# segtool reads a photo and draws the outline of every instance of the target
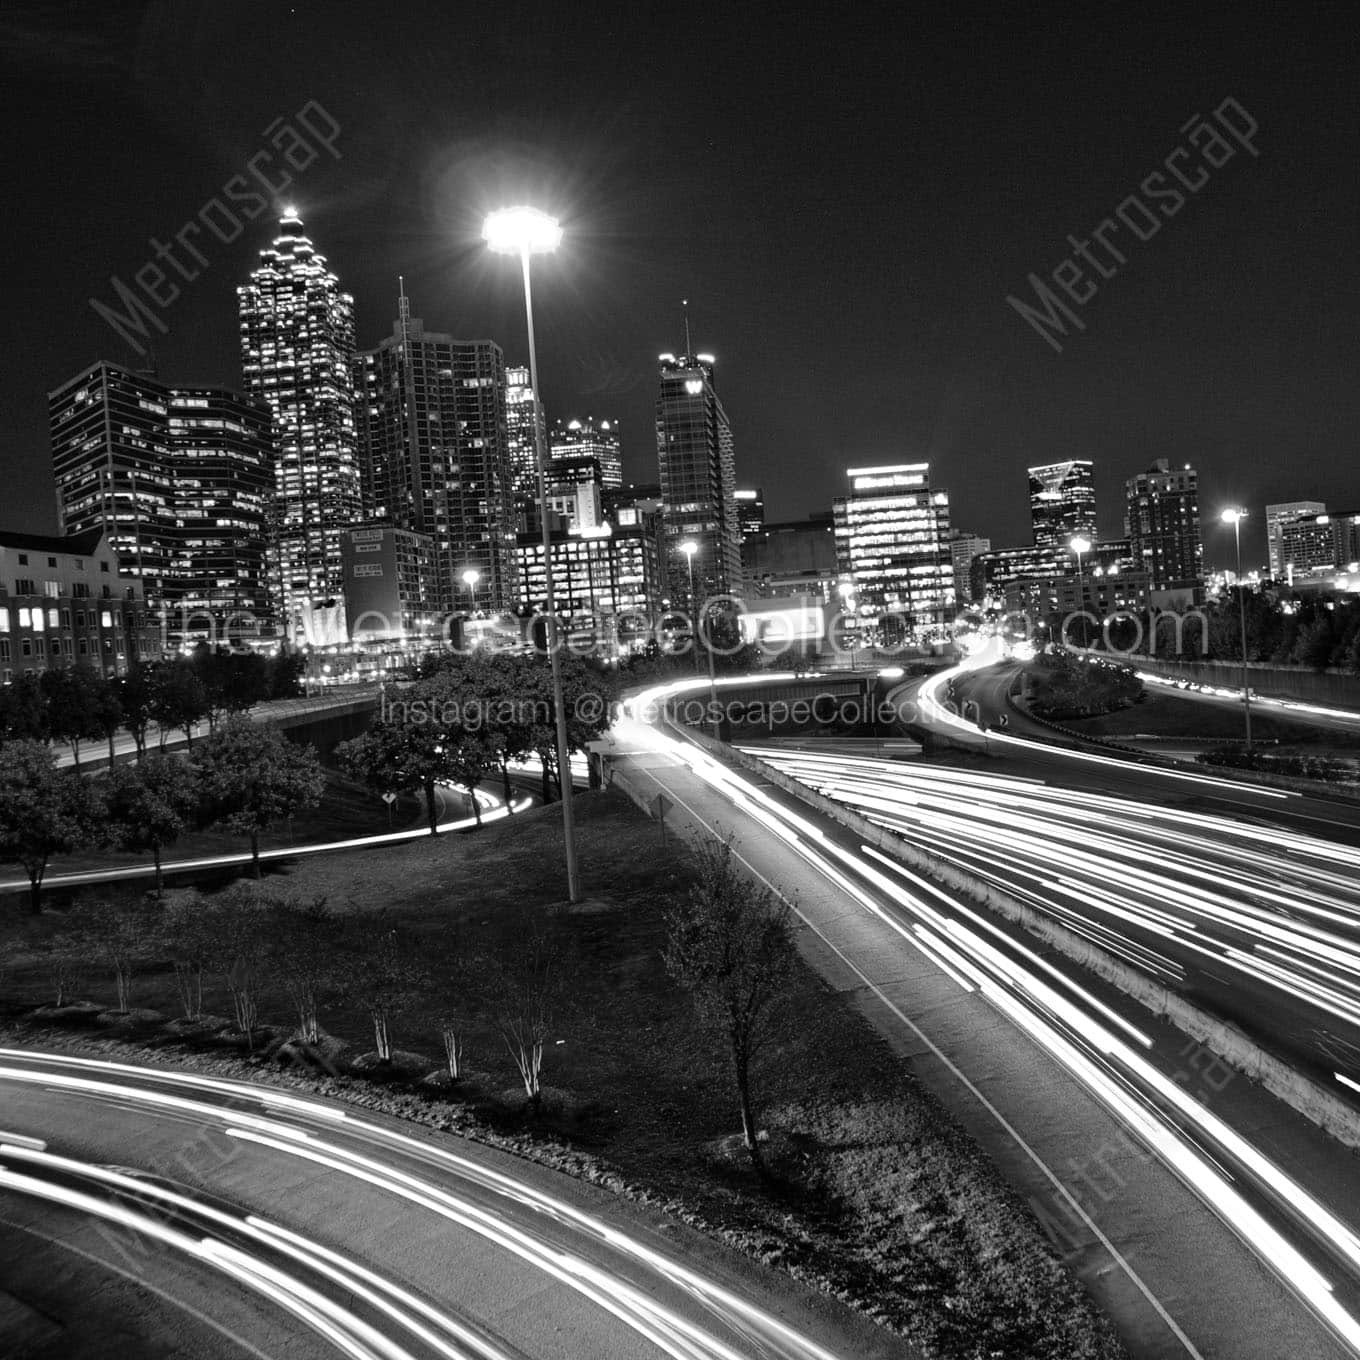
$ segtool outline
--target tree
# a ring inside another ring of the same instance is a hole
[[[59,771],[49,748],[37,741],[16,741],[0,747],[0,862],[19,862],[28,874],[31,889],[30,908],[33,915],[41,912],[41,887],[50,859],[96,837],[100,829],[99,811],[81,777],[74,771]]]
[[[236,1028],[246,1039],[248,1048],[252,1050],[259,1017],[259,998],[266,973],[269,954],[269,925],[266,912],[257,895],[245,889],[237,889],[228,893],[210,909],[206,954],[213,966],[223,977],[232,1000]]]
[[[148,944],[154,937],[154,929],[145,903],[133,895],[100,896],[79,904],[71,914],[71,928],[85,955],[101,960],[112,972],[115,982],[117,1012],[125,1015],[131,1008],[131,986],[136,967],[145,958]]]
[[[200,899],[171,905],[162,917],[162,946],[171,959],[179,998],[184,1019],[197,1022],[202,1016],[203,992],[203,975],[214,959],[220,931],[211,911]]]
[[[155,868],[155,889],[158,899],[163,890],[162,851],[175,842],[191,822],[199,802],[198,782],[193,767],[185,760],[164,752],[156,752],[134,765],[120,765],[112,768],[107,782],[106,799],[110,838],[118,848],[133,852],[151,852]]]
[[[121,712],[121,721],[133,739],[139,761],[144,756],[146,748],[146,733],[152,718],[152,709],[154,697],[151,668],[135,664],[123,675],[117,679],[114,687]]]
[[[481,806],[476,796],[477,788],[497,763],[497,758],[494,740],[489,734],[479,731],[469,731],[453,736],[450,751],[450,777],[453,783],[466,790],[474,815],[476,827],[482,826]]]
[[[418,700],[408,702],[402,718],[395,720],[379,719],[362,735],[337,747],[336,754],[345,772],[379,793],[423,791],[430,834],[438,835],[439,818],[438,783],[453,776],[453,758],[436,723],[423,721],[424,710],[414,708]]]
[[[152,669],[150,712],[161,728],[161,743],[163,747],[166,733],[171,730],[183,730],[188,744],[192,745],[192,735],[194,726],[210,712],[211,704],[197,671],[189,661],[176,660],[161,663]]]
[[[393,1053],[392,1028],[396,1020],[411,1009],[427,976],[422,960],[412,941],[387,918],[383,912],[375,916],[352,917],[347,925],[341,967],[344,988],[351,999],[367,1012],[373,1025],[376,1052],[380,1063],[391,1063]]]
[[[46,703],[43,696],[39,673],[26,672],[9,684],[0,686],[0,742],[31,740],[46,743],[50,736]]]
[[[108,757],[109,769],[113,768],[115,760],[115,739],[125,720],[120,684],[116,680],[101,676],[102,683],[95,705],[94,718],[99,734],[104,736],[108,745]]]
[[[706,844],[697,851],[697,881],[690,893],[667,913],[666,969],[679,985],[691,993],[702,1021],[725,1039],[738,1098],[744,1142],[755,1168],[763,1171],[751,1090],[751,1061],[770,1036],[774,1010],[792,970],[794,948],[789,907],[768,890],[746,879],[737,869],[730,842]]]
[[[326,907],[324,897],[305,903],[289,898],[267,898],[263,903],[269,915],[268,954],[272,973],[281,981],[295,1009],[298,1020],[297,1038],[303,1043],[316,1044],[320,1038],[319,1011],[322,996],[335,981],[337,972],[336,947],[337,923]]]
[[[96,739],[104,734],[101,711],[107,683],[103,675],[84,665],[45,671],[41,677],[41,689],[47,709],[50,736],[70,745],[74,766],[78,768],[82,741]]]
[[[550,1030],[551,1015],[558,988],[558,958],[554,942],[541,925],[535,925],[520,932],[514,955],[499,967],[493,994],[493,1012],[495,1024],[518,1070],[529,1103],[535,1110],[541,1105],[541,1073],[543,1056]]]
[[[223,721],[201,744],[193,759],[210,822],[250,839],[254,877],[260,878],[259,837],[284,818],[318,805],[324,788],[324,778],[314,748],[289,742],[277,728],[236,716]]]

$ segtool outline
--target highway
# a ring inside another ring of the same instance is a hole
[[[960,1037],[958,1021],[943,1022],[952,1041],[992,1076],[998,1058],[982,1056],[978,1027],[1015,1052],[978,1010],[1002,1017],[1196,1197],[1201,1208],[1176,1212],[1196,1227],[1183,1245],[1178,1223],[1164,1222],[1155,1241],[1168,1257],[1125,1271],[1143,1298],[1101,1297],[1144,1354],[1360,1355],[1360,1241],[1352,1156],[1263,1092],[1245,1083],[1202,1089],[1185,1068],[1204,1061],[1177,1044],[1173,1031],[1021,932],[950,894],[759,780],[699,751],[657,714],[660,691],[638,697],[618,735],[628,759],[717,830],[757,824],[780,849],[771,855],[740,831],[745,862],[769,881],[784,880],[808,924],[841,955],[857,961],[861,974],[920,1046],[953,1003],[911,963],[922,957],[968,1001],[971,1033]],[[1328,1050],[1309,1032],[1315,1025],[1351,1042],[1359,1004],[1352,850],[1286,835],[1270,853],[1240,824],[1149,804],[1142,808],[1003,776],[839,755],[816,758],[776,746],[760,755],[1033,902],[1052,901],[1055,914],[1168,982],[1217,976],[1223,998],[1247,983],[1279,1004],[1289,1040],[1309,1053],[1341,1091],[1359,1073],[1344,1044]],[[1240,1266],[1216,1281],[1206,1262],[1229,1254],[1222,1242],[1205,1246],[1204,1209],[1286,1287],[1293,1300],[1274,1306],[1271,1324],[1252,1312],[1262,1285]],[[1025,1107],[1023,1084],[989,1101],[999,1125],[1063,1148],[1066,1116]],[[1182,1282],[1191,1265],[1205,1294],[1225,1293],[1249,1328],[1239,1331],[1200,1294],[1163,1307],[1178,1255]],[[1332,1339],[1270,1336],[1271,1326],[1300,1323],[1300,1303]],[[815,914],[810,878],[836,884],[843,905]],[[1136,1310],[1150,1301],[1170,1335],[1157,1339]],[[681,766],[711,793],[706,803],[671,772]],[[947,675],[923,685],[922,703],[939,705]],[[896,980],[911,968],[910,992],[872,983],[874,975]],[[1195,795],[1235,793],[1228,782],[1209,780]],[[1072,1132],[1084,1128],[1082,1107],[1068,1094]],[[1148,1203],[1138,1207],[1140,1251],[1146,1251]],[[1151,1196],[1169,1207],[1178,1195],[1163,1181]],[[1040,1066],[1029,1080],[1047,1089],[1053,1079]],[[920,1002],[908,1016],[896,998],[904,993]],[[1124,1161],[1120,1184],[1137,1173]]]
[[[521,1360],[587,1356],[601,1360],[744,1360],[834,1360],[837,1331],[787,1292],[773,1310],[724,1264],[715,1265],[655,1218],[624,1215],[608,1195],[461,1140],[271,1087],[73,1056],[0,1048],[0,1243],[59,1256],[70,1248],[96,1268],[134,1277],[164,1311],[187,1310],[207,1340],[207,1349],[176,1351],[216,1356],[341,1355],[357,1360]],[[858,1354],[905,1354],[873,1342]]]

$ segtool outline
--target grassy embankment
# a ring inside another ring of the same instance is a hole
[[[757,1090],[770,1139],[772,1179],[760,1181],[732,1142],[737,1116],[721,1051],[697,1029],[689,1001],[667,977],[661,960],[666,902],[691,881],[687,859],[617,792],[579,800],[581,860],[591,897],[582,909],[561,910],[560,825],[547,808],[469,835],[307,859],[269,873],[265,887],[307,899],[322,895],[337,913],[386,913],[433,948],[455,930],[485,955],[504,957],[522,943],[528,920],[550,930],[565,986],[555,1009],[543,1076],[548,1095],[539,1114],[530,1114],[491,1018],[472,1004],[465,1059],[470,1074],[452,1090],[399,1081],[379,1093],[470,1136],[506,1141],[531,1156],[626,1187],[726,1238],[759,1259],[846,1300],[932,1355],[958,1357],[1112,1357],[1124,1354],[1106,1323],[982,1153],[902,1067],[857,1013],[801,964],[792,981],[784,1022],[760,1059]],[[396,1046],[438,1057],[434,1016],[457,999],[437,990],[395,1029]],[[354,1056],[373,1045],[362,1013],[330,997],[321,1022]],[[2,987],[11,1017],[44,998],[40,969],[20,952]],[[167,964],[151,962],[134,983],[133,1005],[175,1014],[175,989]],[[195,1050],[148,1019],[124,1034],[169,1053]],[[288,1006],[280,991],[265,994],[261,1018],[287,1034]],[[81,990],[106,1004],[113,996],[111,981],[96,975]],[[352,1095],[375,1087],[346,1075],[322,1088]],[[207,1009],[229,1013],[221,979],[213,978]],[[233,1052],[223,1039],[204,1039],[199,1054]],[[104,1033],[87,1020],[70,1037]],[[57,929],[57,914],[25,929]]]

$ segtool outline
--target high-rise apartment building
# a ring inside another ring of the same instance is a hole
[[[1153,591],[1200,589],[1203,583],[1203,555],[1196,471],[1188,464],[1173,470],[1166,459],[1158,459],[1150,469],[1126,481],[1125,531],[1130,541],[1130,553],[1137,567],[1148,572]]]
[[[668,576],[677,590],[683,581],[688,592],[691,570],[696,604],[715,594],[743,592],[740,522],[738,518],[733,437],[728,417],[716,392],[713,355],[675,355],[668,353],[659,356],[659,386],[655,423],[660,482],[664,510]],[[698,547],[688,564],[680,546],[691,541]]]
[[[266,546],[274,494],[275,444],[272,415],[266,403],[228,390],[204,387],[168,390],[168,414],[172,502],[177,528],[174,563],[169,591],[168,632],[182,643],[202,639],[231,643],[272,636],[274,631],[266,561]]]
[[[1094,543],[1097,531],[1093,463],[1089,460],[1067,460],[1028,468],[1029,494],[1034,545],[1041,548],[1066,547],[1072,537],[1080,536]]]
[[[464,341],[425,330],[422,320],[412,317],[403,292],[394,331],[376,349],[355,355],[353,371],[358,413],[360,461],[367,519],[430,537],[434,553],[434,608],[453,609],[464,571],[479,572],[479,597],[494,608],[508,608],[518,601],[514,555],[515,518],[506,410],[505,369],[500,349],[490,341]]]
[[[989,538],[954,531],[949,541],[954,584],[955,598],[960,605],[974,602],[971,580],[971,566],[974,558],[991,550],[991,542]]]
[[[1360,559],[1360,512],[1340,512],[1297,515],[1283,521],[1280,526],[1281,578],[1292,582],[1297,575],[1322,571],[1348,568]]]
[[[96,528],[106,534],[107,550],[117,558],[122,571],[137,578],[148,608],[159,617],[166,607],[168,583],[174,569],[177,538],[169,440],[168,389],[152,377],[101,360],[48,394],[51,447],[59,521],[63,535],[83,535]]]
[[[245,391],[270,405],[278,431],[279,451],[275,468],[275,501],[270,554],[276,602],[289,635],[296,636],[317,606],[342,594],[341,533],[363,517],[351,366],[355,349],[353,301],[307,236],[294,210],[287,210],[272,244],[259,252],[259,264],[238,292],[242,362]]]
[[[849,494],[833,502],[838,567],[843,580],[852,580],[855,608],[867,626],[878,627],[883,637],[921,636],[942,628],[954,613],[954,579],[951,553],[948,492],[930,489],[929,464],[919,463],[848,468]]]
[[[833,516],[828,510],[800,521],[767,523],[758,537],[747,537],[743,543],[743,562],[749,596],[761,598],[818,597],[829,603],[836,603],[837,563]]]
[[[588,415],[586,420],[557,421],[551,435],[550,452],[552,462],[589,456],[599,461],[601,485],[608,490],[623,486],[619,422],[607,420],[596,421]]]
[[[1284,579],[1286,560],[1283,553],[1283,527],[1286,523],[1307,516],[1326,514],[1326,504],[1319,501],[1296,501],[1294,502],[1269,504],[1265,508],[1265,518],[1270,572],[1272,579],[1279,580]]]
[[[541,437],[545,455],[548,448],[545,412],[532,387],[528,367],[508,367],[506,373],[507,437],[514,497],[517,502],[532,502],[538,499],[538,461],[536,430]]]
[[[263,559],[274,492],[275,436],[268,405],[222,388],[172,388],[149,376],[101,361],[49,394],[52,451],[59,518],[67,535],[101,529],[123,572],[139,579],[146,607],[171,643],[248,641],[272,636],[274,624]]]

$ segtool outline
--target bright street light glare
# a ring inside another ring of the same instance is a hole
[[[1222,511],[1220,518],[1222,523],[1234,525],[1247,517],[1247,512],[1239,508],[1230,508]]]
[[[469,568],[462,573],[462,579],[465,584],[471,588],[475,586],[480,580],[480,572],[475,569]]]
[[[1082,536],[1074,536],[1069,542],[1069,546],[1072,551],[1078,554],[1083,554],[1090,551],[1092,545],[1090,540]]]
[[[561,241],[563,232],[557,219],[537,209],[529,207],[513,207],[492,212],[486,217],[482,234],[491,251],[510,254],[543,253],[555,250]]]
[[[679,550],[686,556],[691,558],[698,550],[699,546],[697,542],[691,539],[683,542],[679,546]]]

